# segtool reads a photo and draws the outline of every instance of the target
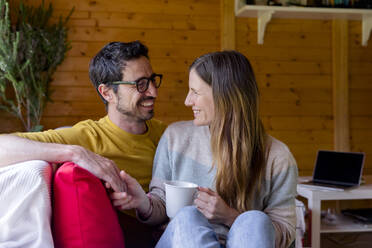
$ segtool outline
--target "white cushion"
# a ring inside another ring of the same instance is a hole
[[[51,217],[52,213],[51,206],[51,199],[50,195],[51,191],[52,166],[45,161],[35,160],[20,163],[0,168],[0,247],[5,247],[9,248],[18,247],[38,248],[45,247],[53,247],[53,240],[51,230]]]

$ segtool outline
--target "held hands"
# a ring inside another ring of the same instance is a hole
[[[101,156],[86,149],[80,146],[76,146],[72,146],[73,157],[72,158],[72,162],[87,170],[99,178],[103,180],[111,185],[114,191],[119,192],[123,192],[127,191],[127,187],[124,181],[122,181],[119,174],[120,172],[116,164],[111,160]]]
[[[222,223],[230,227],[234,221],[239,214],[237,210],[230,208],[220,196],[215,192],[208,188],[198,187],[199,192],[197,198],[193,201],[199,211],[209,220],[219,223]]]
[[[135,208],[139,213],[143,215],[143,214],[147,213],[150,208],[150,201],[145,192],[137,181],[137,180],[133,178],[122,170],[120,174],[121,179],[126,183],[127,187],[127,192],[114,192],[110,195],[112,202],[114,206],[121,210],[127,210]],[[109,184],[106,184],[106,188],[110,186]]]

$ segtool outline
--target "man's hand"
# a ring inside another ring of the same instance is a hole
[[[137,181],[137,180],[132,177],[128,174],[123,171],[120,171],[120,176],[127,186],[127,192],[115,192],[111,194],[112,203],[116,207],[121,210],[127,210],[135,208],[140,214],[144,215],[149,211],[150,207],[150,201],[147,196],[145,192]],[[106,187],[109,187],[111,185],[106,184]]]
[[[121,180],[120,176],[120,172],[116,164],[111,160],[101,156],[86,149],[80,146],[72,146],[73,151],[72,162],[87,170],[99,178],[109,183],[112,187],[114,191],[119,192],[126,192],[127,190],[125,182]]]
[[[198,187],[199,190],[198,195],[194,202],[198,210],[208,219],[214,222],[218,223],[222,223],[228,226],[232,225],[239,213],[238,211],[234,209],[229,207],[221,197],[215,192],[208,188]]]

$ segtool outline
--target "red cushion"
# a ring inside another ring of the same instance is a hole
[[[125,247],[124,240],[115,209],[114,209],[103,185],[99,179],[86,170],[70,162],[67,162],[59,168],[55,174],[53,189],[54,196],[53,217],[53,227],[55,247],[60,248],[121,248]]]

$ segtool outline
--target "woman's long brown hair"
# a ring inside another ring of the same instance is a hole
[[[201,79],[211,86],[213,94],[215,114],[214,118],[210,125],[211,139],[211,145],[213,157],[213,163],[217,168],[215,181],[218,194],[222,197],[229,206],[234,208],[241,212],[247,211],[252,208],[252,200],[255,195],[260,189],[261,182],[264,176],[266,160],[265,154],[266,140],[266,134],[259,116],[259,94],[252,68],[247,58],[238,52],[234,51],[225,51],[207,54],[200,57],[191,65],[190,70],[194,69]]]

